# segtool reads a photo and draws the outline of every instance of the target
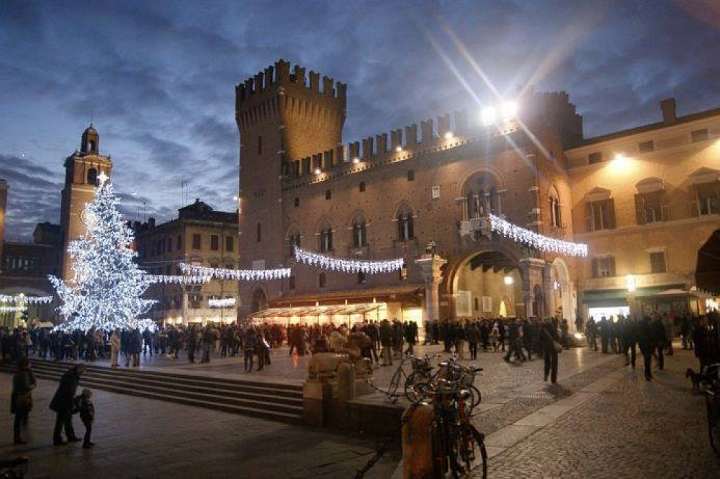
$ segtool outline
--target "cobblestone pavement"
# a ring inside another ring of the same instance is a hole
[[[715,457],[708,444],[704,400],[703,396],[693,394],[689,382],[684,376],[687,367],[697,367],[690,353],[681,350],[671,357],[666,357],[666,371],[655,371],[655,381],[647,383],[643,378],[641,370],[623,369],[617,381],[544,427],[490,459],[488,477],[493,478],[541,477],[554,478],[720,478],[720,461]],[[491,433],[498,420],[501,426],[509,424],[520,415],[498,409],[487,412],[487,417],[495,413],[499,418],[491,421],[479,420]],[[605,367],[599,367],[563,382],[563,388],[573,390],[600,374]]]
[[[83,450],[78,443],[57,447],[52,446],[52,429],[55,417],[47,407],[58,383],[40,380],[34,396],[35,406],[30,418],[30,440],[28,446],[12,446],[12,417],[8,414],[11,376],[0,373],[0,457],[7,458],[26,454],[30,459],[30,478],[62,479],[67,478],[170,478],[174,479],[197,478],[351,478],[375,453],[376,443],[370,439],[345,437],[324,431],[198,408],[95,390],[96,419],[93,434],[96,447],[92,450]],[[366,477],[377,479],[389,477],[400,458],[396,451],[389,451]],[[81,434],[84,429],[76,415],[74,422],[76,433]]]

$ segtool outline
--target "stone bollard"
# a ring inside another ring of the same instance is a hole
[[[343,362],[338,365],[337,372],[337,400],[343,402],[353,399],[355,396],[355,373],[353,365],[349,362]]]

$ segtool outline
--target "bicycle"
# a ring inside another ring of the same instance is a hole
[[[703,372],[702,388],[706,401],[707,420],[710,445],[716,455],[720,456],[720,364],[708,365]]]
[[[476,446],[480,453],[482,475],[483,479],[487,478],[487,453],[484,441],[484,434],[478,431],[470,421],[471,415],[467,405],[470,393],[457,382],[444,379],[439,379],[433,387],[432,398],[434,409],[434,417],[431,430],[434,469],[442,478],[450,471],[453,478],[457,479],[471,470],[477,457]]]
[[[392,376],[387,390],[383,390],[376,386],[369,380],[371,386],[377,390],[385,394],[392,403],[396,403],[400,396],[398,391],[402,382],[406,397],[412,402],[414,402],[412,392],[414,381],[421,377],[417,374],[418,368],[425,367],[421,364],[429,364],[427,357],[423,360],[411,355],[406,355],[401,361],[398,367]],[[405,371],[405,366],[409,360],[412,366],[412,371],[409,375]],[[410,394],[407,393],[410,389]]]
[[[446,360],[439,363],[438,369],[435,373],[431,373],[432,368],[429,364],[429,360],[426,355],[424,367],[419,368],[406,380],[406,397],[412,402],[417,402],[427,397],[430,389],[429,385],[441,378],[452,381],[460,382],[458,383],[471,394],[470,409],[473,409],[479,405],[481,401],[481,393],[474,385],[476,374],[484,369],[471,366],[464,366],[458,363],[454,356]]]

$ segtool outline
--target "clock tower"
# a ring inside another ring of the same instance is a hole
[[[73,275],[72,262],[67,250],[69,243],[83,235],[86,231],[81,215],[87,203],[93,200],[100,176],[110,176],[112,165],[110,156],[101,155],[99,148],[99,134],[91,124],[82,134],[80,151],[76,151],[66,158],[64,166],[66,171],[64,187],[62,191],[61,220],[63,247],[62,263],[61,268],[63,281],[72,281]]]

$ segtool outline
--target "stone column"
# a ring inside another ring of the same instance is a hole
[[[415,263],[420,266],[421,272],[425,285],[425,306],[423,316],[423,321],[435,321],[439,320],[439,286],[442,279],[442,273],[441,268],[448,261],[435,254],[428,253],[415,260]]]
[[[525,302],[526,317],[534,316],[540,317],[547,311],[533,311],[533,302],[535,298],[534,291],[536,285],[539,285],[544,294],[544,279],[545,261],[537,258],[524,258],[519,261],[519,267],[522,273],[523,287],[523,298]],[[546,303],[544,307],[546,310],[548,306]]]

